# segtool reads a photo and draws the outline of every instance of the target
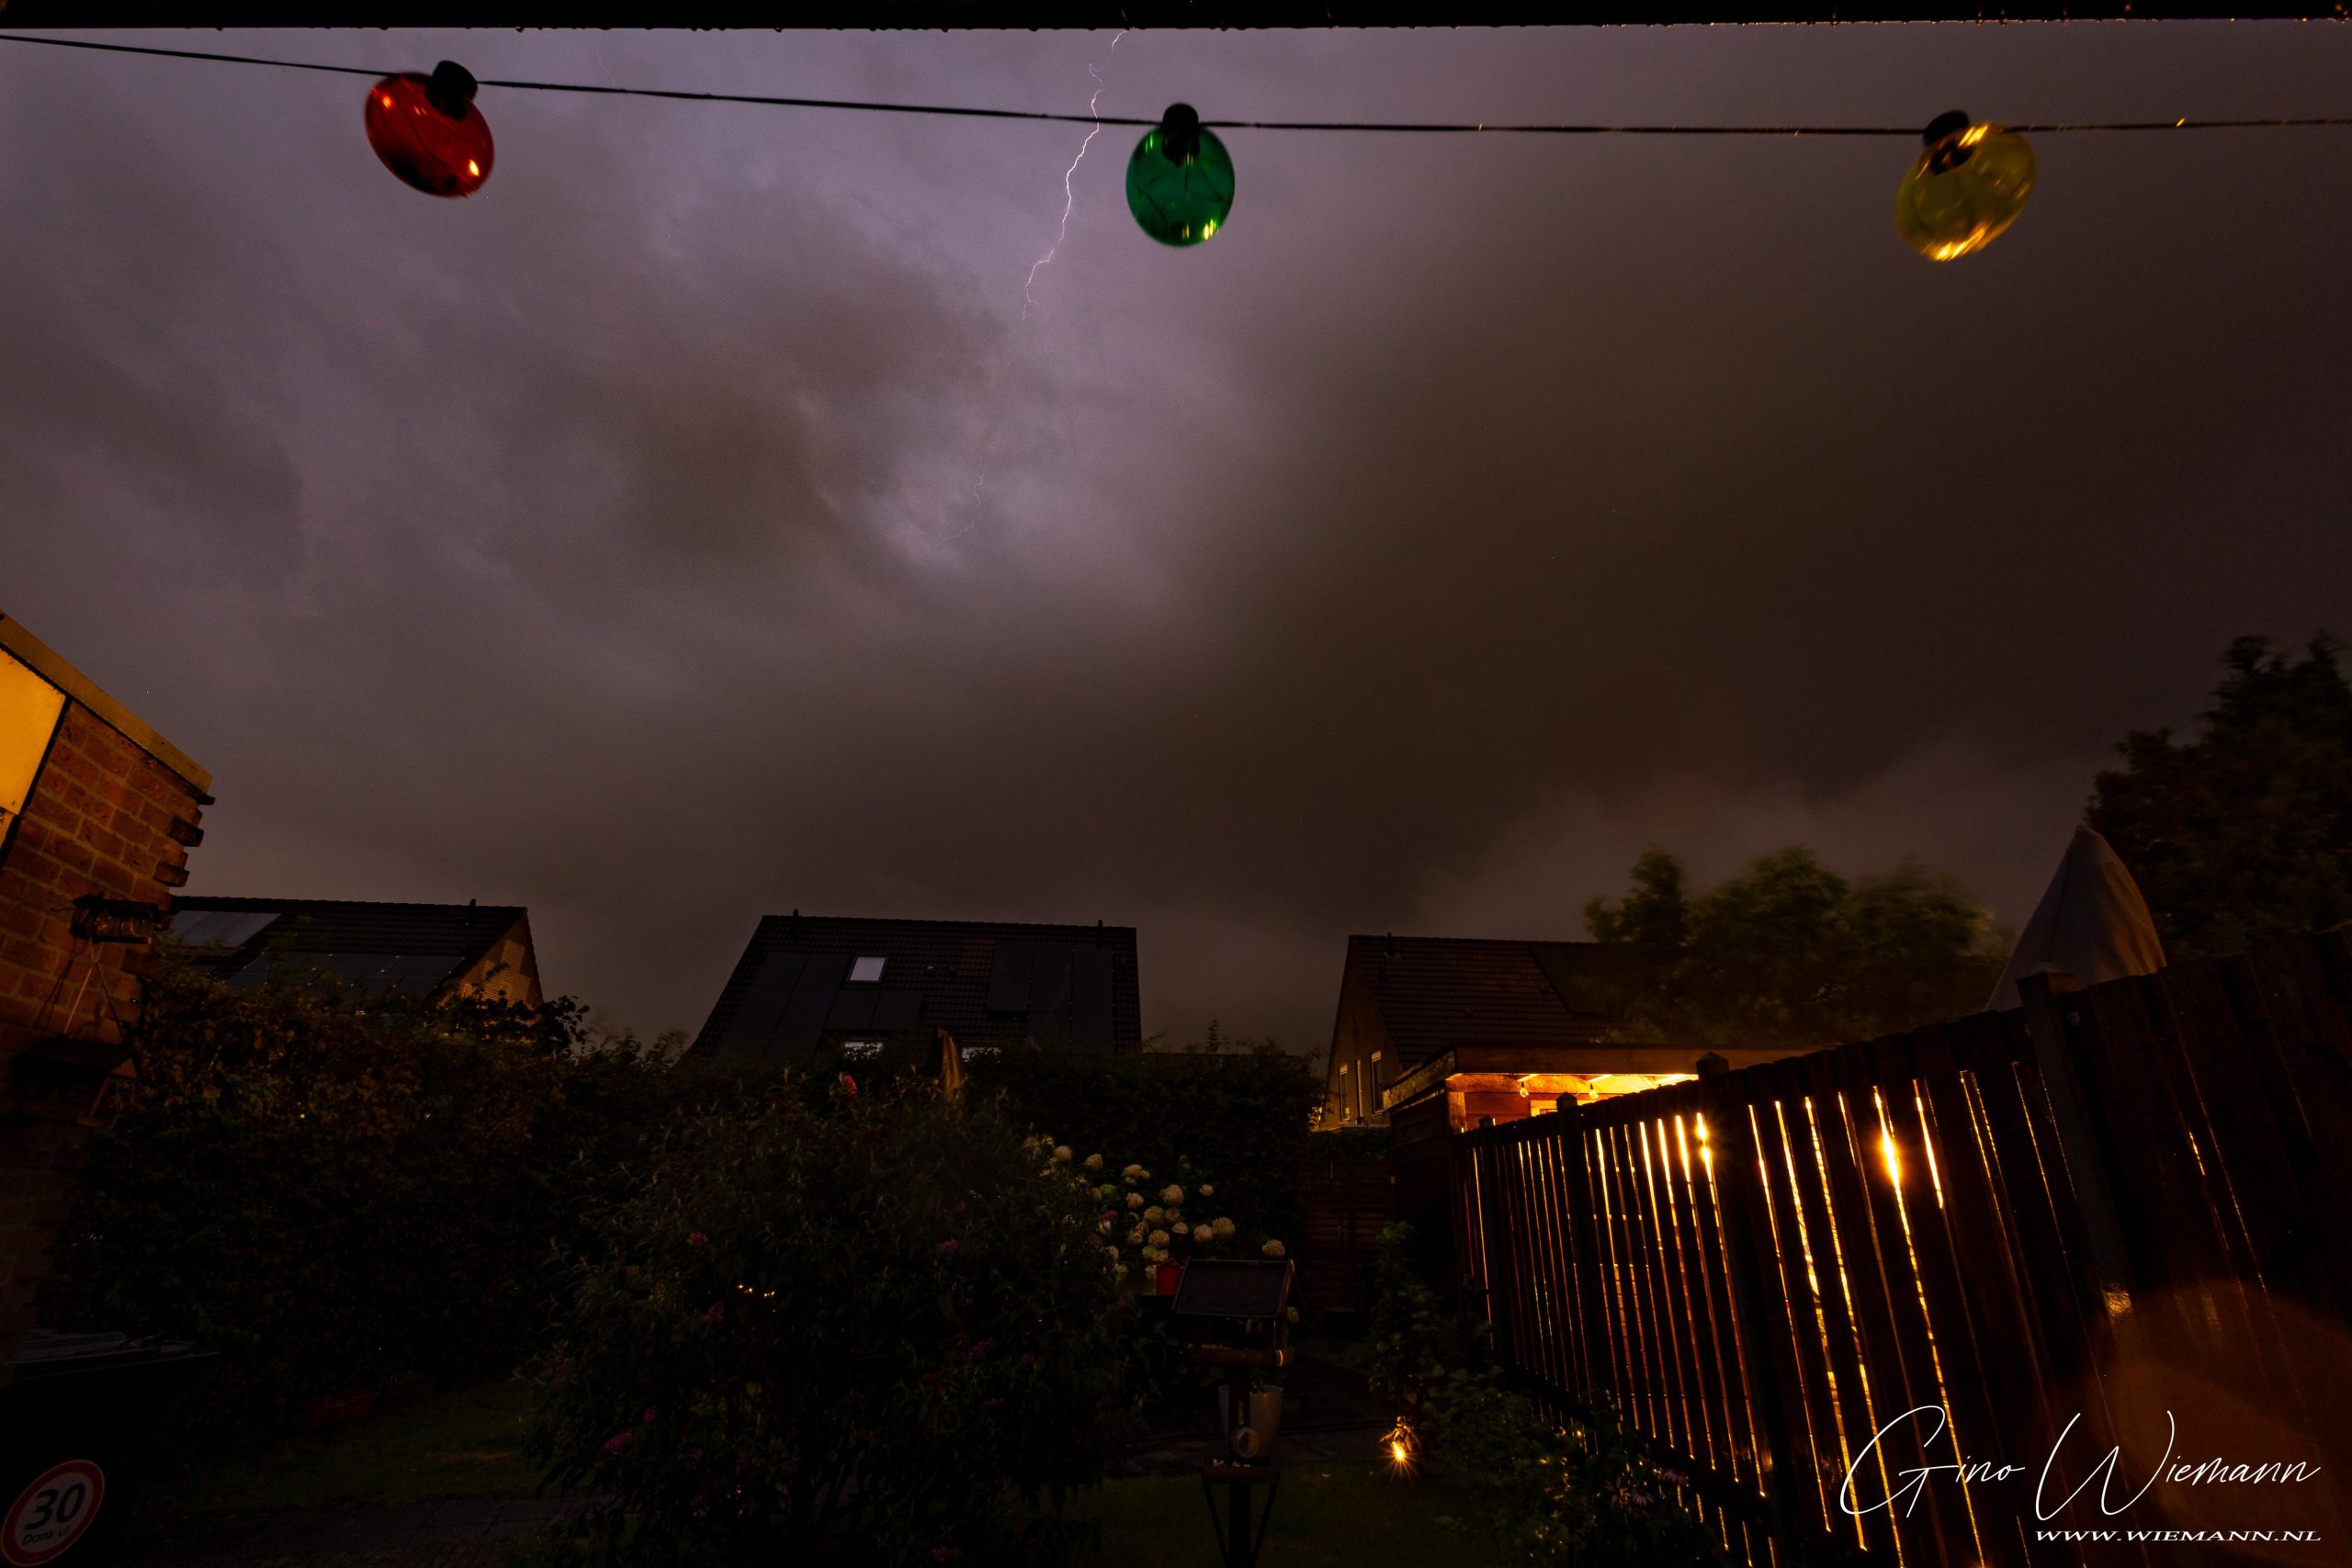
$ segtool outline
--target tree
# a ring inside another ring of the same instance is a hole
[[[1906,859],[1889,874],[1851,882],[1821,865],[1809,850],[1794,846],[1754,860],[1743,874],[1703,894],[1691,894],[1680,862],[1660,852],[1645,852],[1634,867],[1632,890],[1617,905],[1597,897],[1585,908],[1592,938],[1615,951],[1603,988],[1617,1010],[1642,1032],[1703,1043],[1826,1044],[1897,1032],[1979,1010],[2000,973],[2007,943],[1984,908],[1951,881]]]
[[[2300,660],[2277,653],[2264,637],[2242,637],[2223,655],[2226,671],[2195,739],[2176,743],[2169,728],[2132,732],[2117,746],[2125,766],[2100,773],[2086,815],[2134,874],[2172,957],[2230,953],[2267,939],[2327,928],[2352,919],[2352,689],[2338,663],[2338,644],[2324,634],[2312,637]]]

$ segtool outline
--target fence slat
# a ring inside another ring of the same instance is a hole
[[[2026,1006],[1483,1130],[1451,1140],[1456,1253],[1468,1288],[1483,1287],[1498,1348],[1545,1402],[1608,1393],[1658,1454],[1690,1469],[1685,1503],[1747,1568],[1791,1568],[1824,1536],[1860,1544],[1889,1568],[2151,1566],[2155,1546],[2037,1540],[2041,1528],[2111,1528],[2093,1495],[2045,1522],[2033,1514],[2041,1461],[2073,1419],[2060,1487],[2117,1439],[2117,1412],[2154,1357],[2237,1376],[2243,1396],[2305,1432],[2340,1469],[2341,1366],[2323,1361],[2352,1329],[2352,1256],[2336,1242],[2352,1191],[2352,946],[2340,931],[2074,992],[2029,982]],[[1849,1465],[1885,1432],[1860,1479],[1865,1501],[1888,1495],[1909,1471],[1968,1461],[2025,1461],[2026,1482],[1969,1483],[1939,1468],[1916,1504],[1854,1519],[1837,1505]],[[1938,1407],[1947,1427],[1902,1419]]]

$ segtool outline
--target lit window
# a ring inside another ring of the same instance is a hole
[[[884,1049],[884,1042],[869,1040],[843,1041],[840,1049],[846,1057],[864,1058],[878,1055]]]
[[[25,665],[0,653],[0,838],[4,836],[17,815],[23,811],[64,705],[64,694]]]
[[[881,979],[887,960],[880,956],[859,956],[854,962],[849,976],[849,981],[856,983],[867,983],[877,982]]]

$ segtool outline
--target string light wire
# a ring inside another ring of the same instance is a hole
[[[1755,125],[1669,125],[1495,122],[1249,120],[1204,119],[1202,125],[1215,130],[1445,134],[1919,138],[1918,126]],[[481,78],[483,88],[819,109],[1127,127],[1155,127],[1158,119],[1001,108],[700,91],[526,80]],[[0,33],[0,41],[87,51],[379,78],[398,73],[368,67],[85,39]],[[2096,122],[2003,123],[2007,130],[2034,134],[2352,127],[2352,115]]]

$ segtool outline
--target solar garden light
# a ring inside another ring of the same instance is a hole
[[[1287,1342],[1287,1311],[1295,1273],[1290,1260],[1192,1259],[1186,1263],[1170,1310],[1174,1316],[1191,1319],[1188,1355],[1193,1365],[1225,1368],[1227,1385],[1221,1391],[1220,1421],[1231,1458],[1212,1459],[1201,1470],[1204,1490],[1224,1568],[1252,1568],[1257,1563],[1278,1489],[1281,1471],[1271,1456],[1279,1430],[1282,1393],[1280,1387],[1251,1387],[1265,1373],[1292,1364],[1295,1351]],[[1263,1509],[1252,1509],[1251,1490],[1260,1483],[1268,1488]],[[1219,1516],[1216,1487],[1226,1487],[1227,1511]]]

